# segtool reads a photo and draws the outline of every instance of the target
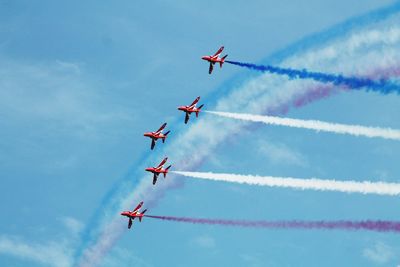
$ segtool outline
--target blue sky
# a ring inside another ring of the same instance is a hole
[[[399,19],[399,11],[395,8],[392,16],[379,20],[357,20],[348,27],[334,25],[391,4],[394,1],[286,1],[254,1],[250,3],[161,1],[152,3],[125,1],[115,3],[94,1],[57,3],[53,1],[0,1],[0,10],[0,164],[1,176],[0,265],[6,266],[72,266],[77,255],[101,241],[101,234],[121,205],[119,197],[134,206],[137,184],[150,176],[142,174],[142,167],[154,164],[167,154],[176,169],[184,168],[183,159],[196,159],[199,154],[207,159],[196,170],[247,174],[344,179],[397,181],[400,145],[394,141],[328,134],[289,128],[255,125],[242,128],[243,124],[205,115],[196,123],[184,126],[176,107],[190,102],[200,94],[207,108],[258,113],[313,83],[309,81],[289,81],[284,77],[266,76],[228,65],[208,76],[208,65],[200,60],[200,56],[211,53],[223,43],[231,60],[272,63],[301,68],[306,67],[320,71],[358,74],[395,65],[400,46],[390,39]],[[396,266],[400,264],[399,243],[397,235],[359,232],[256,230],[178,224],[147,219],[119,238],[100,262],[100,266],[202,266],[206,265],[241,266]],[[355,195],[245,186],[194,180],[183,180],[178,177],[169,177],[174,190],[165,190],[166,180],[153,190],[166,193],[148,210],[153,214],[237,219],[398,219],[399,199],[392,197]],[[339,94],[287,112],[289,117],[385,127],[400,128],[398,95],[381,95],[369,92],[352,92]],[[156,129],[166,120],[173,130],[167,144],[150,153],[150,142],[142,136],[144,131]],[[126,221],[121,218],[117,227],[126,227]],[[300,40],[313,34],[312,38]]]

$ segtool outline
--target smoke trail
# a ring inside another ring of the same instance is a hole
[[[261,122],[267,124],[278,125],[299,128],[312,129],[312,130],[329,132],[341,134],[348,134],[358,136],[375,137],[379,137],[383,138],[388,139],[400,140],[400,131],[388,128],[368,127],[357,125],[347,125],[335,123],[331,123],[315,120],[305,120],[258,115],[237,113],[224,112],[212,111],[203,111],[208,113],[223,117],[241,120],[255,122]]]
[[[351,180],[347,181],[329,180],[325,180],[314,178],[306,179],[286,177],[257,176],[255,175],[244,175],[220,173],[204,172],[171,171],[172,172],[183,176],[201,179],[253,185],[273,187],[278,187],[291,188],[303,190],[310,189],[310,190],[331,191],[350,193],[372,194],[385,195],[392,195],[390,196],[400,195],[400,184],[396,183],[375,182],[365,181],[360,182]]]
[[[173,176],[159,184],[156,188],[152,187],[148,176],[142,176],[142,167],[148,167],[145,163],[154,161],[154,157],[163,157],[167,151],[174,163],[181,162],[179,166],[186,170],[195,170],[197,165],[208,157],[209,153],[230,136],[242,134],[243,126],[227,120],[218,121],[205,115],[180,134],[180,129],[173,129],[177,136],[168,142],[161,151],[151,154],[151,161],[144,154],[142,164],[135,163],[132,171],[115,183],[114,187],[106,194],[86,226],[82,234],[82,241],[75,253],[75,265],[92,267],[99,263],[122,235],[126,228],[126,224],[120,220],[119,211],[123,209],[130,209],[132,204],[142,200],[156,204],[163,194],[167,193],[174,181]],[[397,65],[400,61],[398,40],[392,37],[392,30],[388,31],[388,27],[398,29],[399,22],[400,2],[390,5],[355,18],[348,20],[322,32],[309,36],[282,50],[268,57],[265,61],[292,67],[303,66],[316,69],[322,68],[335,71],[339,68],[346,73],[356,72],[358,76],[368,76],[372,73],[372,78],[391,77],[387,69],[400,69]],[[337,87],[332,84],[323,84],[310,80],[302,80],[295,83],[277,76],[263,75],[249,79],[244,74],[225,83],[207,97],[207,106],[222,110],[235,110],[248,113],[258,113],[261,107],[266,114],[282,114],[294,107],[299,107],[339,92]],[[192,153],[192,147],[196,147],[196,154]],[[369,62],[377,62],[373,67]],[[380,37],[376,37],[376,32],[380,33]],[[221,133],[221,127],[227,130]],[[370,72],[376,70],[375,74]]]
[[[335,85],[344,85],[349,87],[353,89],[360,89],[365,87],[367,90],[371,90],[386,94],[394,92],[400,93],[400,86],[384,79],[377,80],[373,80],[365,78],[351,77],[347,77],[342,75],[330,74],[318,72],[312,72],[305,69],[301,70],[288,68],[283,68],[274,66],[266,65],[259,65],[226,60],[225,62],[235,65],[264,72],[268,72],[274,74],[285,75],[292,79],[312,79],[319,82],[328,83],[332,83]]]
[[[146,217],[163,220],[188,223],[230,226],[243,227],[256,228],[279,229],[305,229],[309,230],[313,229],[330,230],[345,230],[349,231],[354,230],[364,230],[380,232],[393,232],[397,233],[400,232],[400,222],[396,221],[371,220],[359,221],[340,220],[336,221],[302,221],[298,220],[266,221],[234,220],[218,219],[192,218],[186,217],[160,216],[148,215],[144,215]]]

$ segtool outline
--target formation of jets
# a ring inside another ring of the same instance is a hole
[[[165,157],[157,167],[149,167],[145,169],[145,171],[153,173],[153,179],[152,184],[155,185],[160,174],[165,178],[172,164],[165,168],[163,168],[169,157]],[[168,123],[164,123],[157,131],[153,132],[145,132],[143,136],[151,138],[151,150],[153,150],[155,146],[158,139],[161,139],[163,144],[164,143],[170,131],[163,133],[163,131],[166,127]],[[191,105],[185,106],[179,106],[178,110],[185,112],[185,116],[184,123],[187,124],[192,113],[195,113],[197,118],[203,106],[203,104],[198,107],[196,106],[200,100],[200,96],[193,101]],[[140,222],[141,222],[147,209],[140,212],[140,210],[143,205],[143,201],[141,201],[133,211],[125,211],[121,212],[121,215],[129,218],[128,229],[130,229],[135,218],[138,218]],[[212,74],[214,64],[219,62],[221,69],[227,55],[220,58],[220,56],[224,48],[223,46],[213,55],[207,56],[203,56],[202,59],[207,61],[210,63],[209,68],[209,74]]]

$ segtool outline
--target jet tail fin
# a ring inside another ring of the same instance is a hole
[[[148,209],[146,209],[142,211],[141,214],[144,215],[147,210]],[[139,221],[141,222],[143,217],[142,215],[140,218],[139,216]]]
[[[201,105],[198,107],[198,111],[196,111],[196,117],[198,117],[199,112],[204,105],[203,103],[202,105]]]
[[[170,132],[171,131],[168,131],[163,135],[166,136],[162,138],[162,142],[164,143],[167,136]]]
[[[223,64],[224,63],[226,58],[228,55],[224,55],[226,56],[222,57],[220,63],[219,61],[220,64],[221,69]]]
[[[168,174],[168,171],[172,165],[170,165],[167,167],[166,168],[164,173],[163,174],[165,179],[167,172]]]

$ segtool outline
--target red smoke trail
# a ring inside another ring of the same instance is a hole
[[[144,215],[146,217],[163,220],[188,223],[197,224],[219,225],[226,226],[246,227],[253,228],[282,229],[310,229],[333,230],[345,230],[349,231],[354,230],[363,230],[381,232],[391,232],[400,233],[400,221],[369,220],[359,221],[340,220],[334,221],[302,221],[298,220],[266,221],[258,221],[236,220],[214,219],[195,218],[183,217],[164,216]]]

